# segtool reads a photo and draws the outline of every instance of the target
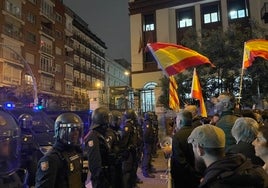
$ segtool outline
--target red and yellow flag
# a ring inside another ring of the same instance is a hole
[[[256,57],[261,57],[267,60],[268,60],[268,40],[262,39],[252,39],[254,40],[250,40],[246,42],[245,41],[244,47],[243,64],[242,68],[245,69],[251,66],[252,64],[252,63]]]
[[[210,61],[208,58],[202,55],[195,51],[180,45],[173,44],[167,43],[160,43],[156,42],[158,43],[151,43],[147,44],[147,46],[151,52],[155,59],[161,67],[164,72],[167,76],[171,76],[179,73],[190,67],[195,66],[197,66],[203,64],[209,64],[214,67],[215,67]]]
[[[198,99],[200,103],[200,112],[202,117],[207,117],[207,113],[206,109],[205,104],[202,93],[202,89],[199,81],[198,76],[196,72],[196,68],[194,68],[193,78],[192,83],[191,94],[192,98]]]
[[[177,92],[178,84],[177,86],[176,79],[173,77],[175,76],[170,76],[169,79],[169,107],[175,111],[178,111],[180,106],[179,99]]]

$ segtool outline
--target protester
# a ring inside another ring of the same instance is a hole
[[[196,127],[203,124],[203,119],[198,113],[198,107],[195,105],[186,105],[184,109],[185,110],[186,110],[192,113],[192,119],[193,117],[192,124],[192,125]]]
[[[226,92],[222,93],[218,96],[215,106],[216,112],[217,113],[220,115],[220,118],[216,124],[216,125],[224,131],[226,138],[226,143],[225,147],[227,148],[231,145],[235,144],[236,142],[234,138],[231,133],[231,130],[234,124],[234,123],[238,117],[239,116],[234,115],[235,99],[234,95],[230,93]]]
[[[188,136],[189,136],[194,128],[192,124],[192,113],[186,110],[185,110],[178,112],[176,122],[177,120],[176,131],[176,132],[172,139],[172,145],[171,168],[171,172],[173,184],[173,188],[179,188],[183,187],[192,188],[196,188],[199,184],[200,179],[201,177],[197,172],[195,169],[195,160],[194,155],[191,144],[188,144],[187,141]]]
[[[257,137],[252,143],[254,147],[256,156],[260,157],[264,162],[265,163],[263,167],[267,174],[268,174],[268,126],[261,126],[257,135]]]
[[[52,149],[41,158],[38,163],[38,168],[36,174],[36,181],[35,187],[38,188],[44,187],[49,188],[56,188],[60,187],[69,188],[79,188],[84,187],[84,183],[82,179],[82,153],[81,149],[82,141],[83,127],[83,123],[79,116],[73,113],[64,113],[59,115],[55,121],[55,135],[56,141]]]
[[[248,117],[241,117],[236,120],[232,129],[231,132],[233,136],[236,140],[236,144],[231,146],[227,148],[226,153],[240,153],[244,155],[251,160],[253,164],[260,165],[262,166],[264,163],[260,158],[255,155],[255,151],[253,146],[252,143],[257,136],[259,125],[257,121],[252,118]]]
[[[239,188],[243,187],[250,188],[268,188],[268,177],[263,168],[260,166],[253,165],[250,160],[248,160],[241,154],[237,154],[225,155],[225,135],[224,131],[220,128],[216,126],[206,124],[195,128],[192,132],[188,139],[188,143],[192,144],[194,153],[197,163],[204,163],[207,168],[204,173],[204,177],[202,179],[200,183],[199,188],[221,188]]]
[[[209,124],[214,125],[216,125],[220,118],[219,114],[217,113],[215,113],[211,118],[210,122],[209,123]]]

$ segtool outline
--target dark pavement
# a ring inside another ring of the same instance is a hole
[[[162,152],[160,148],[158,151],[158,156],[157,158],[153,158],[153,165],[156,170],[156,173],[154,173],[155,177],[156,178],[147,178],[143,177],[140,167],[138,170],[138,174],[139,178],[144,182],[142,184],[138,184],[139,187],[142,188],[167,188],[168,186],[168,172],[167,174],[168,161],[169,160],[165,159],[163,151]]]

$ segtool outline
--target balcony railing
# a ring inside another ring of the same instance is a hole
[[[17,40],[23,41],[22,40],[22,32],[20,31],[21,29],[12,24],[6,24],[2,26],[2,30],[4,34],[8,36]]]
[[[21,12],[21,8],[12,4],[8,1],[6,1],[8,0],[4,1],[4,10],[13,16],[19,19],[22,19]]]

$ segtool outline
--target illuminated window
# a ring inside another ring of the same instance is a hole
[[[245,0],[229,0],[228,3],[228,9],[229,17],[232,21],[232,19],[236,19],[248,17],[248,10],[247,6],[248,8],[247,1]]]
[[[214,4],[212,5],[203,6],[202,8],[203,22],[205,24],[211,23],[218,22],[220,21],[220,14],[219,5],[217,4]]]
[[[193,20],[194,16],[193,9],[190,9],[186,10],[178,10],[177,15],[177,27],[180,28],[190,27],[193,26]]]

